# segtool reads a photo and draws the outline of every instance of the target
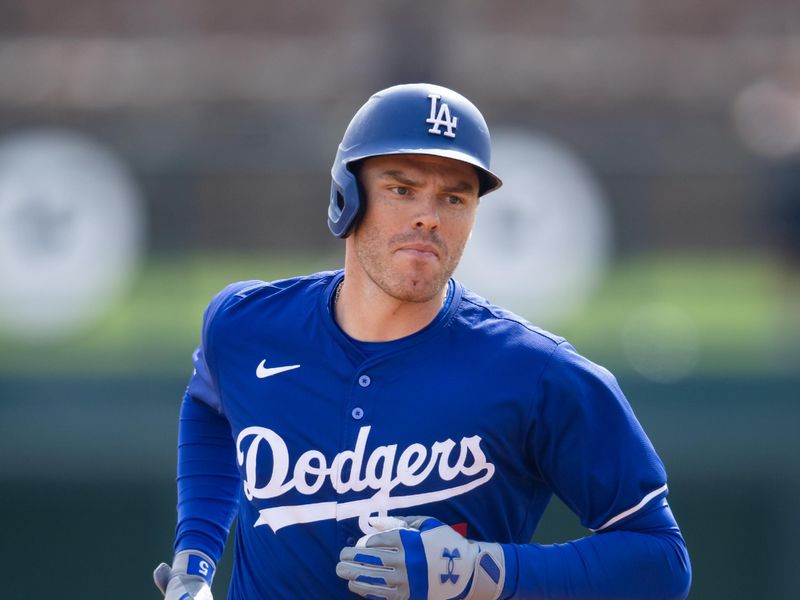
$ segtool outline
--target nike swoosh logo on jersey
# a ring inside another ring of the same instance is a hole
[[[302,365],[293,365],[276,367],[266,368],[266,360],[262,360],[256,370],[256,376],[260,379],[267,378],[281,373],[299,368]]]

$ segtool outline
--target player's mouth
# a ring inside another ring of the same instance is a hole
[[[429,244],[419,242],[403,245],[396,251],[406,255],[417,258],[426,259],[439,259],[439,251],[436,246]]]

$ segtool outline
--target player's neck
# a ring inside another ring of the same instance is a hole
[[[422,329],[434,320],[441,309],[446,293],[446,286],[442,293],[426,302],[405,302],[388,295],[370,280],[346,272],[345,278],[337,291],[334,307],[335,318],[340,328],[352,338],[362,341],[373,342],[389,341],[405,337]]]

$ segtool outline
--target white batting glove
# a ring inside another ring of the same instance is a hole
[[[202,552],[194,550],[187,550],[176,553],[171,567],[165,563],[161,563],[153,572],[154,581],[159,590],[164,594],[165,600],[213,600],[210,587],[215,571],[215,564],[207,555]]]
[[[336,571],[338,576],[348,581],[348,588],[358,595],[372,599],[399,600],[447,600],[458,598],[469,600],[497,600],[503,590],[505,575],[504,554],[500,545],[467,540],[450,527],[431,517],[389,517],[370,519],[368,523],[380,531],[361,538],[355,547],[345,547],[341,552]]]

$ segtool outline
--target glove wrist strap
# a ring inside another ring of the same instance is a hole
[[[202,552],[197,550],[185,550],[177,553],[173,559],[172,568],[173,575],[179,573],[189,575],[198,576],[204,579],[210,587],[216,570],[215,562],[209,556]]]
[[[481,544],[479,553],[475,560],[475,565],[473,575],[473,581],[465,600],[497,600],[503,591],[505,571],[505,558],[502,548],[499,544]]]

